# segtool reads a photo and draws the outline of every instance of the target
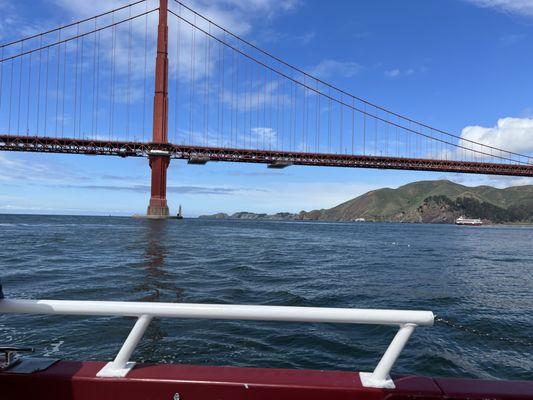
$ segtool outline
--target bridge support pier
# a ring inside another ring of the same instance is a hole
[[[147,211],[147,216],[151,218],[167,218],[169,215],[169,210],[166,197],[167,175],[167,169],[170,163],[169,157],[163,156],[150,156],[149,160],[151,171],[151,196]]]

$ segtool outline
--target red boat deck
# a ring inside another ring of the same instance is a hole
[[[245,368],[178,365],[138,365],[124,378],[97,378],[96,373],[106,364],[101,362],[85,362],[59,361],[44,371],[31,374],[20,374],[0,373],[0,399],[16,399],[63,400],[67,399],[86,400],[127,400],[205,400],[209,399],[218,400],[289,400],[303,399],[307,400],[380,399],[495,399],[533,399],[533,381],[496,381],[417,377],[413,376],[393,377],[398,388],[391,390],[362,387],[358,374],[353,372]]]

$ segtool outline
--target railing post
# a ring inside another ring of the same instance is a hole
[[[125,377],[130,370],[135,366],[135,362],[131,362],[129,361],[138,344],[152,320],[152,316],[146,315],[141,315],[136,322],[133,328],[121,348],[114,361],[109,363],[97,373],[97,377]]]
[[[360,377],[362,384],[366,387],[387,388],[394,389],[395,385],[389,375],[392,368],[413,332],[416,327],[415,323],[402,325],[389,345],[375,369],[372,373],[361,372]]]

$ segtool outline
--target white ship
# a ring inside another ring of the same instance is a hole
[[[463,216],[461,216],[455,220],[455,224],[458,225],[481,226],[483,224],[481,219],[475,218],[467,218]]]

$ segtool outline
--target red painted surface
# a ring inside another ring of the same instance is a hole
[[[156,63],[155,70],[155,86],[153,120],[153,143],[168,143],[168,25],[167,21],[168,11],[168,7],[167,0],[160,0],[158,30]],[[166,196],[167,174],[167,170],[170,161],[168,156],[150,156],[151,178],[151,196],[147,212],[148,215],[155,216],[165,216],[169,214]]]
[[[533,398],[533,381],[508,381],[486,380],[452,379],[448,378],[435,378],[434,381],[441,389],[451,399],[529,399]]]
[[[438,399],[467,399],[520,400],[533,399],[533,382],[505,381],[488,381],[406,376],[393,378],[398,388],[393,390],[365,388],[361,385],[358,374],[354,372],[270,369],[176,365],[138,365],[125,379],[96,378],[96,373],[106,364],[99,362],[81,362],[61,361],[44,371],[28,375],[0,373],[0,399],[17,399],[62,400],[69,399],[84,400],[95,399],[102,400],[173,399],[178,392],[181,400],[267,400],[321,400]]]

